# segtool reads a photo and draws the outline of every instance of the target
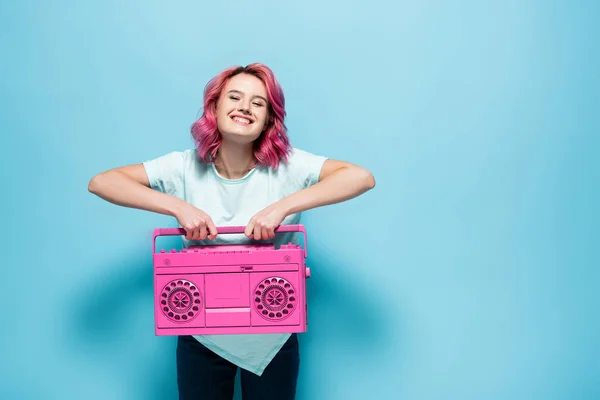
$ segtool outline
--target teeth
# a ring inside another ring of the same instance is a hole
[[[249,124],[250,122],[250,120],[243,118],[237,117],[233,117],[234,121],[246,124]]]

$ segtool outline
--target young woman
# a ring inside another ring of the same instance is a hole
[[[290,146],[284,121],[286,113],[283,92],[271,70],[266,66],[258,63],[242,67],[230,67],[211,80],[205,89],[203,116],[192,125],[191,132],[196,144],[195,148],[167,153],[155,159],[102,172],[91,179],[88,190],[105,200],[121,206],[132,207],[175,217],[186,233],[182,244],[247,243],[261,241],[286,243],[295,239],[294,234],[274,233],[275,228],[282,224],[298,224],[303,211],[352,199],[376,186],[373,175],[365,169],[353,164],[312,154]],[[177,339],[177,377],[180,400],[232,400],[236,368],[241,368],[243,400],[294,400],[299,366],[298,340],[295,334],[268,334],[262,335],[232,335],[182,336]],[[217,226],[245,225],[245,234],[218,235]]]

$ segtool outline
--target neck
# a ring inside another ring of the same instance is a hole
[[[220,175],[227,179],[239,179],[246,175],[255,165],[253,150],[251,144],[246,146],[234,144],[223,141],[220,146],[215,159],[215,167]]]

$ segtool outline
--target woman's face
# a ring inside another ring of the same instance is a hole
[[[266,88],[262,81],[256,77],[252,75],[242,73],[230,78],[226,84],[217,103],[216,110],[217,127],[224,140],[234,142],[240,144],[247,144],[252,142],[258,138],[265,128],[268,120],[268,106]]]

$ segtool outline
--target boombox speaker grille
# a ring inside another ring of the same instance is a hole
[[[293,313],[296,305],[295,289],[289,281],[280,277],[271,277],[264,280],[256,286],[254,294],[254,308],[263,318],[274,321],[283,320]]]
[[[200,293],[196,286],[189,280],[172,280],[164,286],[161,292],[161,300],[160,298],[161,309],[166,318],[172,321],[177,322],[190,321],[196,317],[201,306]]]

